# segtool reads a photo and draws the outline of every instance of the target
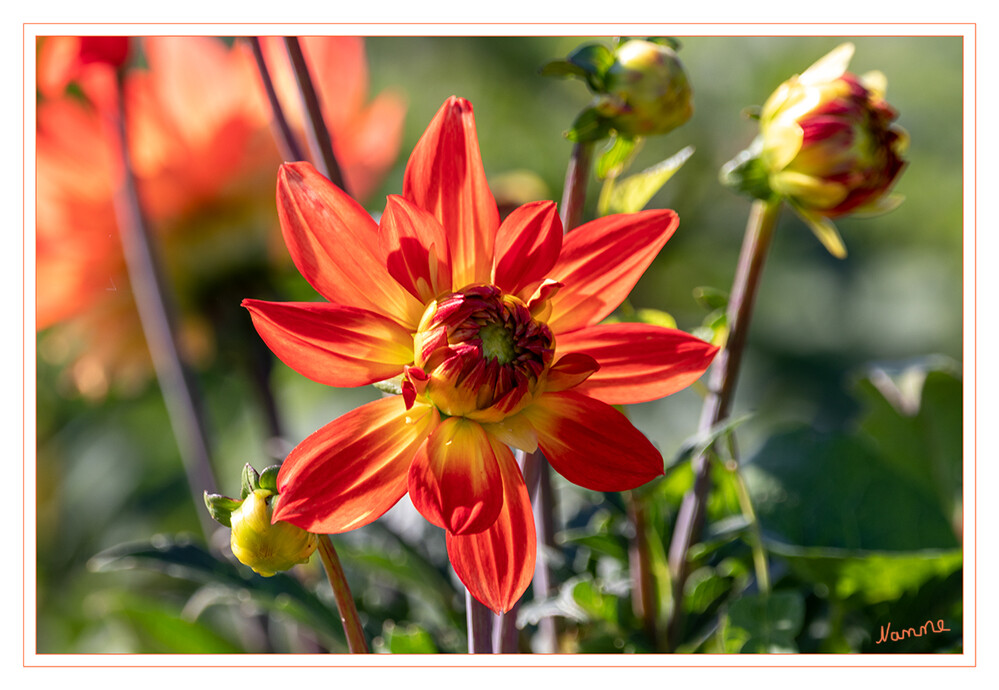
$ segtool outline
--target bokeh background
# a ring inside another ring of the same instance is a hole
[[[838,221],[850,257],[841,261],[830,256],[791,211],[782,213],[760,290],[734,412],[751,415],[738,431],[739,446],[765,528],[775,544],[830,549],[808,560],[800,551],[772,557],[777,587],[798,593],[804,607],[794,644],[800,651],[955,651],[960,649],[962,258],[962,40],[958,37],[687,37],[679,51],[695,93],[692,121],[665,136],[648,139],[633,169],[640,170],[692,145],[696,153],[648,205],[676,209],[681,226],[630,297],[632,307],[666,310],[684,330],[696,329],[709,313],[693,296],[699,286],[729,290],[750,203],[719,184],[718,169],[751,141],[757,127],[741,110],[763,102],[777,85],[847,39],[857,45],[851,71],[881,70],[888,77],[888,99],[911,138],[908,167],[895,188],[907,201],[885,217]],[[195,566],[177,543],[207,544],[197,516],[205,507],[191,496],[158,386],[152,377],[88,388],[74,377],[63,325],[38,332],[37,652],[246,652],[343,650],[336,618],[305,609],[328,605],[317,558],[294,577],[265,581],[226,562],[226,529],[206,539],[220,569]],[[576,37],[378,37],[365,40],[371,94],[392,90],[407,103],[400,155],[365,206],[377,214],[387,193],[400,193],[406,157],[443,100],[454,93],[473,102],[486,174],[494,185],[515,188],[520,201],[560,197],[571,145],[562,135],[591,97],[581,81],[540,77],[539,68],[590,39]],[[246,253],[225,245],[195,292],[212,298],[181,305],[200,315],[201,344],[193,361],[208,420],[217,493],[238,494],[240,470],[246,462],[260,469],[321,425],[378,395],[376,390],[335,390],[314,384],[277,362],[267,372],[284,429],[284,443],[272,439],[242,349],[253,334],[239,298],[314,299],[312,291],[281,255],[279,249],[234,267],[222,259]],[[422,521],[404,501],[375,524],[335,538],[370,638],[379,651],[463,651],[463,592],[447,565],[442,532]],[[563,553],[555,562],[559,581],[583,577],[593,588],[591,599],[560,609],[566,651],[656,651],[628,625],[627,560],[619,550],[629,537],[620,500],[556,482]],[[701,398],[694,388],[661,401],[628,408],[632,419],[670,460],[696,428]],[[700,595],[715,602],[691,614],[716,618],[750,572],[747,549],[729,544],[728,551],[706,559]],[[822,565],[838,548],[920,555],[926,576],[902,583],[901,566],[857,567],[852,580]],[[873,646],[878,624],[920,624],[931,615],[948,619],[952,633],[884,649]],[[676,472],[658,494],[665,538],[685,479]],[[240,294],[245,285],[259,285],[250,272],[266,272],[269,294]],[[537,610],[523,619],[522,647],[530,650]],[[158,547],[178,559],[172,566],[147,556]],[[594,215],[599,182],[591,181],[587,217]],[[939,510],[939,519],[921,518],[923,501]],[[924,444],[917,434],[932,426],[936,438]],[[940,446],[936,457],[921,460],[927,444]],[[877,441],[855,444],[858,429]],[[703,640],[689,649],[716,650]],[[715,514],[725,516],[723,496]]]

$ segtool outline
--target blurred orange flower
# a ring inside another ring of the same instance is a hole
[[[196,359],[212,352],[212,333],[204,317],[199,318],[194,304],[220,274],[261,266],[276,255],[285,260],[272,205],[274,177],[281,160],[269,128],[270,113],[251,53],[241,42],[230,47],[218,39],[206,37],[147,37],[141,43],[148,69],[129,69],[122,84],[128,142],[140,197],[186,318],[182,328],[186,356]],[[36,315],[38,331],[54,326],[39,345],[42,357],[69,364],[66,370],[79,391],[99,397],[111,383],[136,384],[148,377],[149,359],[128,282],[113,205],[118,154],[100,119],[101,89],[111,84],[94,73],[120,55],[121,39],[40,38],[38,68],[36,241],[37,289]],[[371,194],[396,158],[400,146],[405,105],[400,96],[386,91],[367,104],[367,69],[362,38],[309,38],[301,40],[348,187],[362,199]],[[261,39],[270,71],[293,127],[302,130],[301,111],[290,66],[277,37]],[[65,89],[73,81],[86,98]]]

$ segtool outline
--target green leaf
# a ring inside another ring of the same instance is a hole
[[[242,501],[234,499],[217,494],[208,494],[207,491],[203,493],[205,504],[212,518],[221,524],[227,527],[231,527],[231,513],[241,507]]]
[[[694,151],[693,147],[688,146],[673,156],[639,173],[630,176],[618,182],[610,193],[607,202],[607,213],[633,213],[642,210],[652,198],[692,155]]]
[[[888,465],[935,497],[943,515],[954,518],[959,507],[962,487],[963,387],[954,363],[943,358],[923,361],[894,372],[881,367],[871,370],[857,385],[857,391],[866,409],[860,424],[861,430],[874,444]]]
[[[617,178],[630,163],[638,152],[643,139],[639,138],[629,138],[618,135],[614,138],[611,144],[598,158],[596,168],[596,174],[599,179]]]
[[[259,474],[249,463],[245,464],[241,474],[241,499],[245,499],[252,492],[260,488],[259,483]]]
[[[801,630],[804,620],[804,599],[800,592],[787,591],[743,596],[731,604],[722,626],[722,635],[725,651],[732,653],[792,653],[798,651],[794,639]]]
[[[140,569],[157,571],[178,578],[232,589],[237,596],[248,597],[263,608],[283,612],[324,635],[331,641],[345,647],[343,631],[339,616],[296,579],[282,572],[267,579],[254,574],[247,568],[240,568],[231,563],[217,559],[201,547],[181,538],[157,537],[150,541],[125,544],[108,549],[94,556],[89,563],[90,569],[99,572]]]
[[[914,593],[932,579],[946,577],[962,569],[963,557],[960,549],[899,552],[856,551],[826,548],[806,548],[768,541],[766,545],[769,552],[786,560],[797,575],[808,582],[824,586],[832,597],[844,599],[856,596],[865,604],[874,604],[896,600],[908,593]]]
[[[674,317],[670,314],[660,310],[648,308],[637,309],[635,314],[636,320],[641,323],[675,329],[677,328],[677,323]]]
[[[392,621],[386,621],[383,626],[382,637],[380,643],[376,642],[375,647],[377,652],[399,654],[433,654],[439,651],[432,637],[428,631],[416,624],[411,624],[404,626],[398,626]]]
[[[694,299],[702,306],[710,310],[723,310],[727,309],[729,298],[729,294],[722,290],[708,286],[702,286],[694,289],[693,294]]]
[[[604,593],[594,580],[588,579],[581,579],[572,587],[572,596],[575,603],[593,619],[603,620],[613,623],[617,622],[617,601],[616,597]]]
[[[607,137],[610,133],[610,126],[595,108],[585,108],[577,117],[569,131],[565,133],[566,138],[574,142],[585,142],[596,141]]]
[[[268,491],[273,494],[278,494],[277,483],[277,477],[280,470],[280,465],[271,465],[264,469],[259,476],[259,488]]]
[[[140,641],[143,650],[153,653],[180,654],[226,654],[241,653],[246,651],[203,623],[182,618],[180,611],[158,600],[123,592],[117,592],[101,599],[108,616],[126,621],[131,629],[132,634]]]
[[[870,550],[909,551],[931,548],[948,549],[958,545],[948,517],[941,511],[934,494],[887,463],[867,439],[841,435],[822,435],[809,428],[800,428],[772,437],[743,467],[744,475],[764,531],[777,536],[784,542],[804,546]]]
[[[776,198],[774,193],[769,184],[769,174],[759,157],[762,150],[762,137],[757,137],[749,146],[721,168],[719,178],[721,183],[753,198],[770,201]]]
[[[748,414],[738,417],[725,419],[717,423],[705,432],[699,432],[687,438],[666,466],[667,470],[683,462],[688,459],[696,457],[706,452],[716,441],[732,432],[736,428],[753,416]]]
[[[567,56],[567,60],[583,70],[590,88],[596,92],[603,91],[604,75],[614,62],[614,56],[612,52],[607,46],[597,43],[592,43],[581,46]]]
[[[577,76],[582,78],[586,78],[587,72],[584,68],[567,60],[555,60],[545,64],[540,71],[541,76],[550,77],[568,77]]]

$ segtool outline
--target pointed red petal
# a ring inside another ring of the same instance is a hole
[[[627,296],[677,227],[679,218],[672,210],[651,210],[633,214],[621,214],[598,219],[577,228],[565,237],[557,264],[548,277],[565,285],[551,298],[552,313],[547,323],[556,335],[597,323],[612,312]]]
[[[443,292],[449,292],[451,288],[451,263],[446,235],[439,222],[428,212],[399,196],[390,195],[380,222],[379,231],[389,273],[407,290],[422,303],[428,303]]]
[[[496,203],[487,183],[481,160],[472,107],[468,101],[452,96],[442,106],[411,154],[404,177],[404,196],[431,213],[439,220],[449,238],[454,286],[458,288],[474,283],[489,282],[492,265],[492,251],[499,218]]]
[[[453,533],[460,534],[480,532],[494,524],[503,504],[503,494],[497,453],[507,449],[500,444],[493,442],[479,424],[459,417],[450,417],[440,424],[421,448],[413,462],[409,477],[409,492],[415,507],[428,521]]]
[[[297,268],[310,284],[330,302],[359,308],[385,315],[415,330],[423,311],[423,305],[398,284],[388,272],[383,260],[383,249],[379,246],[377,225],[362,207],[307,163],[290,163],[281,166],[278,177],[277,194],[278,214],[286,245]]]
[[[282,465],[277,482],[279,493],[273,515],[274,521],[283,520],[315,533],[339,533],[360,527],[377,519],[396,503],[406,492],[407,477],[411,461],[420,446],[440,420],[435,408],[419,404],[407,411],[401,396],[394,396],[369,403],[346,414],[309,436],[295,448]]]
[[[688,386],[700,377],[708,367],[717,352],[718,348],[682,331],[652,325],[635,323],[624,323],[592,326],[559,336],[557,344],[559,353],[581,353],[594,357],[600,368],[572,390],[611,404],[627,404],[655,400],[676,392]]]
[[[663,474],[663,457],[650,441],[629,422],[625,416],[609,405],[572,391],[545,394],[523,411],[537,431],[539,446],[554,469],[571,482],[588,489],[600,491],[621,491],[635,488]]]
[[[398,375],[413,358],[412,336],[409,331],[390,319],[368,311],[324,303],[278,303],[247,299],[241,304],[250,311],[254,325],[261,337],[278,358],[304,376],[323,384],[340,387],[350,387],[366,385]]]
[[[562,226],[554,203],[550,201],[540,201],[527,204],[515,210],[503,221],[498,230],[495,243],[495,263],[493,283],[508,293],[517,294],[528,287],[533,292],[534,286],[547,276],[558,258],[562,243]],[[529,294],[520,296],[526,298]]]
[[[446,544],[449,558],[456,573],[473,597],[497,613],[509,611],[529,586],[535,569],[537,545],[530,500],[522,474],[510,451],[504,446],[497,446],[502,452],[497,453],[503,482],[504,504],[499,516],[491,527],[481,533],[460,535],[446,534]]]

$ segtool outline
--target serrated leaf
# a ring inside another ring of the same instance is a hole
[[[640,211],[693,154],[695,148],[688,146],[673,156],[651,167],[617,182],[613,189],[609,193],[607,201],[607,214],[614,213],[634,213]]]

